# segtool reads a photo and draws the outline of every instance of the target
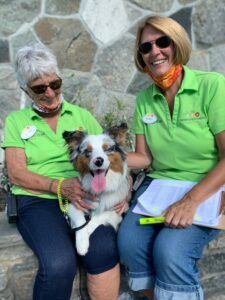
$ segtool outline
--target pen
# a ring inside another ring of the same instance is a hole
[[[165,221],[165,217],[161,216],[157,217],[154,217],[140,218],[139,221],[141,225],[154,224],[164,223]]]

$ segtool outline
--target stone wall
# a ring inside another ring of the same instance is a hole
[[[181,23],[187,30],[193,43],[193,52],[189,65],[196,69],[219,71],[225,75],[225,0],[166,0],[162,1],[154,0],[18,0],[6,1],[1,1],[0,20],[0,104],[1,108],[0,123],[0,133],[1,135],[5,117],[10,111],[23,107],[28,101],[16,83],[12,65],[16,50],[23,45],[40,41],[50,47],[57,56],[64,80],[64,93],[66,99],[88,107],[100,119],[108,112],[114,112],[120,119],[125,115],[128,120],[132,117],[136,93],[142,88],[149,84],[149,78],[137,71],[134,64],[133,55],[134,42],[137,23],[149,14],[161,14],[173,17]],[[117,100],[125,105],[126,109],[117,108]]]
[[[0,214],[0,300],[32,300],[32,287],[34,282],[35,274],[37,270],[37,262],[36,258],[30,249],[25,245],[14,224],[8,224],[5,215],[2,211]],[[225,300],[225,235],[223,232],[218,239],[212,242],[206,250],[203,258],[200,263],[202,272],[201,276],[206,300]],[[83,271],[77,275],[74,284],[71,300],[76,300],[80,299],[80,291],[82,292],[83,298],[82,300],[89,300],[87,293],[85,275]],[[143,300],[141,295],[133,293],[128,288],[124,273],[122,270],[121,289],[119,300]]]
[[[187,30],[191,38],[193,46],[193,54],[188,65],[196,69],[217,71],[225,74],[225,0],[90,0],[1,0],[0,16],[0,105],[1,109],[0,120],[0,136],[1,138],[5,117],[10,111],[19,109],[25,106],[29,101],[19,88],[16,82],[12,64],[16,50],[23,45],[40,41],[52,49],[57,56],[64,81],[64,97],[70,101],[88,107],[102,123],[103,116],[111,112],[119,119],[131,119],[137,92],[149,84],[149,79],[137,71],[134,65],[133,52],[137,23],[150,14],[161,14],[172,17],[180,22]],[[36,260],[23,243],[13,227],[9,226],[2,219],[0,237],[0,299],[30,299],[30,286],[36,266]],[[225,238],[223,234],[219,239],[210,246],[201,263],[203,271],[202,280],[205,287],[207,299],[220,300],[225,299],[222,295],[225,291],[225,266],[224,255]],[[124,294],[123,299],[133,299],[129,291]],[[0,149],[0,165],[3,160],[3,153]],[[0,204],[3,199],[1,195]]]

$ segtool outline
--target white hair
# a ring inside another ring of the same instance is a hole
[[[15,60],[15,69],[17,80],[21,88],[26,90],[28,85],[31,81],[41,77],[45,75],[59,74],[57,62],[55,55],[45,46],[42,44],[38,43],[31,46],[25,46],[19,49],[16,55]]]

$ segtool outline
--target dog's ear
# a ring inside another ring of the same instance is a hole
[[[78,148],[78,147],[86,136],[87,134],[86,132],[77,130],[75,131],[64,131],[63,133],[63,137],[66,141],[69,146],[70,152],[72,152]]]
[[[127,143],[128,131],[128,127],[127,123],[123,122],[118,126],[114,126],[108,129],[107,132],[112,138],[116,140],[116,141],[120,146],[125,147]]]

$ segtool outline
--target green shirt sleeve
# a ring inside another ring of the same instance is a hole
[[[214,135],[219,133],[220,132],[225,130],[225,78],[224,76],[219,74],[215,74],[215,76],[211,76],[212,80],[208,84],[209,91],[208,114],[208,118],[209,126],[212,131]]]
[[[1,142],[1,146],[2,148],[11,147],[25,148],[25,144],[23,139],[21,139],[20,125],[19,125],[15,116],[15,113],[10,113],[12,114],[9,114],[7,118],[6,118],[4,130],[4,139],[2,144]]]

